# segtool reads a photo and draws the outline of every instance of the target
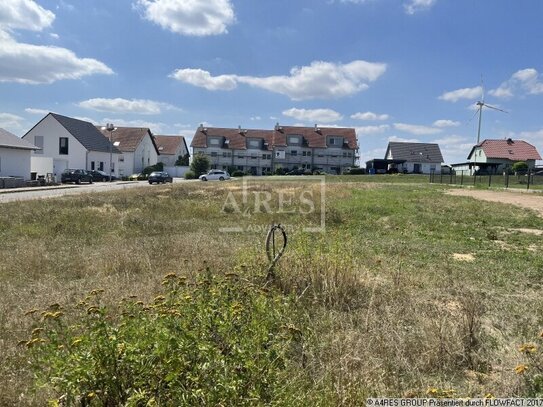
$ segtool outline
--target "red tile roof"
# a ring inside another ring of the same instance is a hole
[[[487,158],[508,159],[512,161],[541,160],[542,158],[534,146],[522,140],[504,139],[486,139],[478,145],[473,148],[468,157],[469,158],[473,153],[475,147],[481,147]]]
[[[155,135],[155,140],[161,155],[176,155],[177,149],[185,143],[184,137],[182,136]]]
[[[214,136],[223,137],[229,141],[228,148],[241,150],[246,149],[246,138],[255,138],[264,139],[268,144],[266,149],[271,150],[275,147],[287,146],[287,135],[300,135],[304,137],[304,141],[309,148],[327,148],[326,139],[329,136],[334,136],[343,137],[348,143],[350,149],[357,149],[356,131],[352,128],[319,127],[279,126],[275,126],[275,130],[258,130],[254,129],[242,130],[238,128],[214,128],[210,127],[206,128],[200,127],[196,130],[191,146],[195,148],[203,148],[207,147],[207,136]]]
[[[149,128],[129,127],[117,127],[111,134],[112,143],[119,143],[117,147],[121,152],[134,152],[137,148],[145,135],[149,134],[158,153],[158,149],[155,143],[154,138]],[[106,130],[102,130],[102,126],[95,126],[100,132],[109,139],[111,133]]]

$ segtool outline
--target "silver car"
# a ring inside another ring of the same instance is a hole
[[[226,171],[220,170],[212,170],[205,174],[200,176],[199,179],[202,181],[210,181],[217,180],[222,181],[230,179],[230,175]]]

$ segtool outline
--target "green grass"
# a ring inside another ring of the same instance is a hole
[[[289,231],[289,246],[276,268],[277,279],[267,287],[271,301],[295,301],[296,312],[279,306],[273,320],[262,318],[262,326],[247,329],[261,339],[262,330],[276,331],[276,321],[292,320],[304,337],[291,349],[286,363],[274,365],[261,380],[282,378],[281,392],[254,392],[252,404],[359,405],[369,396],[425,396],[430,388],[440,395],[452,390],[459,396],[525,396],[537,394],[535,368],[520,376],[513,369],[527,359],[516,349],[525,342],[536,342],[543,324],[541,236],[520,231],[524,229],[543,229],[543,220],[529,210],[443,194],[447,185],[428,185],[426,176],[326,176],[326,233],[307,233],[296,227]],[[36,389],[28,351],[16,343],[27,339],[38,321],[23,316],[28,309],[44,310],[56,302],[63,307],[67,326],[82,322],[73,307],[93,289],[104,289],[100,299],[115,328],[123,310],[118,301],[133,294],[145,304],[152,304],[157,294],[163,293],[163,275],[173,272],[195,283],[207,267],[217,277],[233,272],[249,287],[263,287],[267,264],[264,249],[265,232],[231,234],[218,232],[219,227],[277,222],[292,225],[311,225],[319,220],[318,214],[258,214],[249,219],[233,211],[221,211],[229,192],[241,200],[240,183],[195,183],[31,202],[3,204],[0,219],[0,281],[0,405],[40,405],[63,394],[41,375],[43,386]],[[309,188],[303,179],[263,180],[251,185],[253,192],[299,191]],[[199,319],[224,309],[204,306],[192,311]],[[212,376],[232,384],[215,369]],[[150,333],[160,325],[142,324]],[[254,386],[254,375],[240,378]],[[269,366],[260,358],[255,366]],[[91,335],[92,329],[79,334]]]

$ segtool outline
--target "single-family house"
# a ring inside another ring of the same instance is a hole
[[[38,176],[52,173],[58,182],[63,170],[68,168],[106,171],[110,166],[112,175],[118,176],[118,159],[120,152],[92,123],[54,113],[49,113],[43,118],[23,136],[24,140],[32,143],[39,148],[31,153],[31,171],[37,173]]]
[[[142,172],[145,167],[157,164],[159,153],[154,137],[149,128],[135,127],[116,127],[114,131],[110,132],[106,130],[101,126],[96,127],[107,137],[111,136],[112,141],[121,153],[119,157],[119,172],[120,176],[129,176],[132,174]]]
[[[182,136],[155,135],[155,140],[158,150],[160,154],[159,161],[170,167],[175,165],[178,160],[190,156],[184,136]]]
[[[28,181],[31,177],[31,152],[39,148],[28,142],[5,130],[0,128],[0,177],[17,177]]]
[[[388,170],[398,170],[398,172],[411,173],[420,173],[427,174],[431,173],[440,174],[443,161],[443,157],[439,145],[434,143],[398,142],[389,142],[385,156],[385,160],[389,161]]]
[[[493,174],[501,173],[512,166],[515,162],[522,161],[527,163],[529,169],[535,168],[536,160],[542,159],[535,146],[523,140],[516,140],[509,138],[505,139],[487,139],[476,145],[472,148],[468,156],[468,162],[463,164],[465,168],[458,164],[454,166],[456,170],[463,170],[471,174],[475,171],[478,173]]]

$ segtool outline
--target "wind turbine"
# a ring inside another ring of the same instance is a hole
[[[506,111],[490,105],[484,102],[484,85],[481,79],[481,82],[482,96],[480,101],[476,102],[477,110],[475,114],[479,114],[478,122],[477,141],[477,145],[479,145],[480,141],[481,126],[482,116],[483,107],[484,107],[496,110],[505,113],[509,113]]]

